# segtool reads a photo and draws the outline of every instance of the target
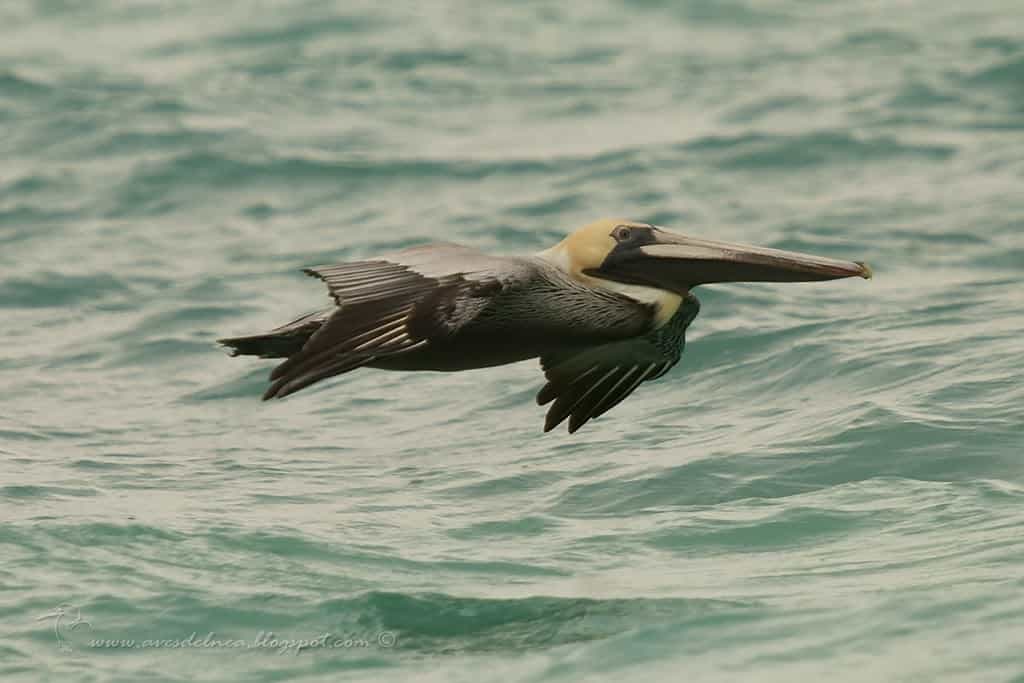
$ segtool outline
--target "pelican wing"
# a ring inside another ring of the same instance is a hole
[[[380,259],[315,267],[304,272],[325,282],[338,307],[300,349],[271,373],[272,384],[264,394],[264,399],[284,397],[317,381],[362,366],[380,357],[411,351],[431,341],[449,336],[477,315],[486,305],[488,300],[505,286],[502,276],[510,272],[507,260],[492,257],[472,249],[451,244],[434,244],[408,249]]]
[[[685,343],[685,331],[699,311],[699,302],[693,295],[689,295],[669,322],[645,336],[595,346],[575,351],[566,351],[546,354],[541,357],[541,365],[548,382],[536,396],[539,406],[555,401],[546,414],[544,432],[549,431],[568,418],[568,432],[573,433],[589,420],[605,413],[630,395],[642,382],[657,379],[678,363]]]

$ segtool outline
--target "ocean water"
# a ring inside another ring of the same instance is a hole
[[[4,681],[563,681],[1024,680],[1024,11],[1017,0],[962,3],[709,0],[575,3],[262,1],[34,0],[0,6],[0,675]],[[706,286],[682,364],[576,434],[542,433],[543,411],[532,400],[543,379],[535,362],[455,374],[358,371],[270,405],[258,401],[272,362],[226,357],[215,338],[261,331],[328,302],[322,287],[298,269],[443,238],[499,253],[531,253],[601,216],[629,216],[690,234],[869,261],[876,278],[813,284]]]

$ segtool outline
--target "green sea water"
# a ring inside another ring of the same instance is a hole
[[[260,1],[16,0],[0,6],[0,681],[1024,681],[1024,6],[1017,0],[869,2],[659,0],[582,3]],[[259,401],[271,363],[225,356],[215,338],[262,331],[329,302],[321,286],[298,269],[437,239],[500,253],[533,253],[603,215],[636,218],[694,235],[869,261],[874,280],[706,287],[681,365],[575,435],[542,432],[543,412],[532,399],[544,380],[535,362],[454,374],[361,370],[268,405]]]

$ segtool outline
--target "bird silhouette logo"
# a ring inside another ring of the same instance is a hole
[[[84,625],[92,629],[92,624],[82,616],[81,610],[77,607],[66,603],[62,603],[46,614],[39,616],[35,621],[53,620],[53,627],[57,642],[58,649],[62,652],[72,652],[73,649],[66,634]]]

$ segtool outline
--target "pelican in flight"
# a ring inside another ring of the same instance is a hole
[[[325,282],[335,306],[303,316],[268,333],[219,340],[235,354],[286,359],[273,370],[263,399],[282,398],[323,379],[366,366],[379,369],[453,371],[490,367],[538,357],[547,381],[536,397],[539,406],[550,403],[544,427],[545,433],[567,419],[570,433],[619,404],[642,383],[660,378],[681,359],[685,332],[701,307],[691,290],[698,285],[728,282],[788,282],[829,280],[856,276],[871,278],[867,264],[683,236],[646,223],[624,220],[602,220],[580,228],[549,249],[524,257],[492,256],[462,245],[439,243],[413,247],[368,260],[315,267],[303,271]]]

